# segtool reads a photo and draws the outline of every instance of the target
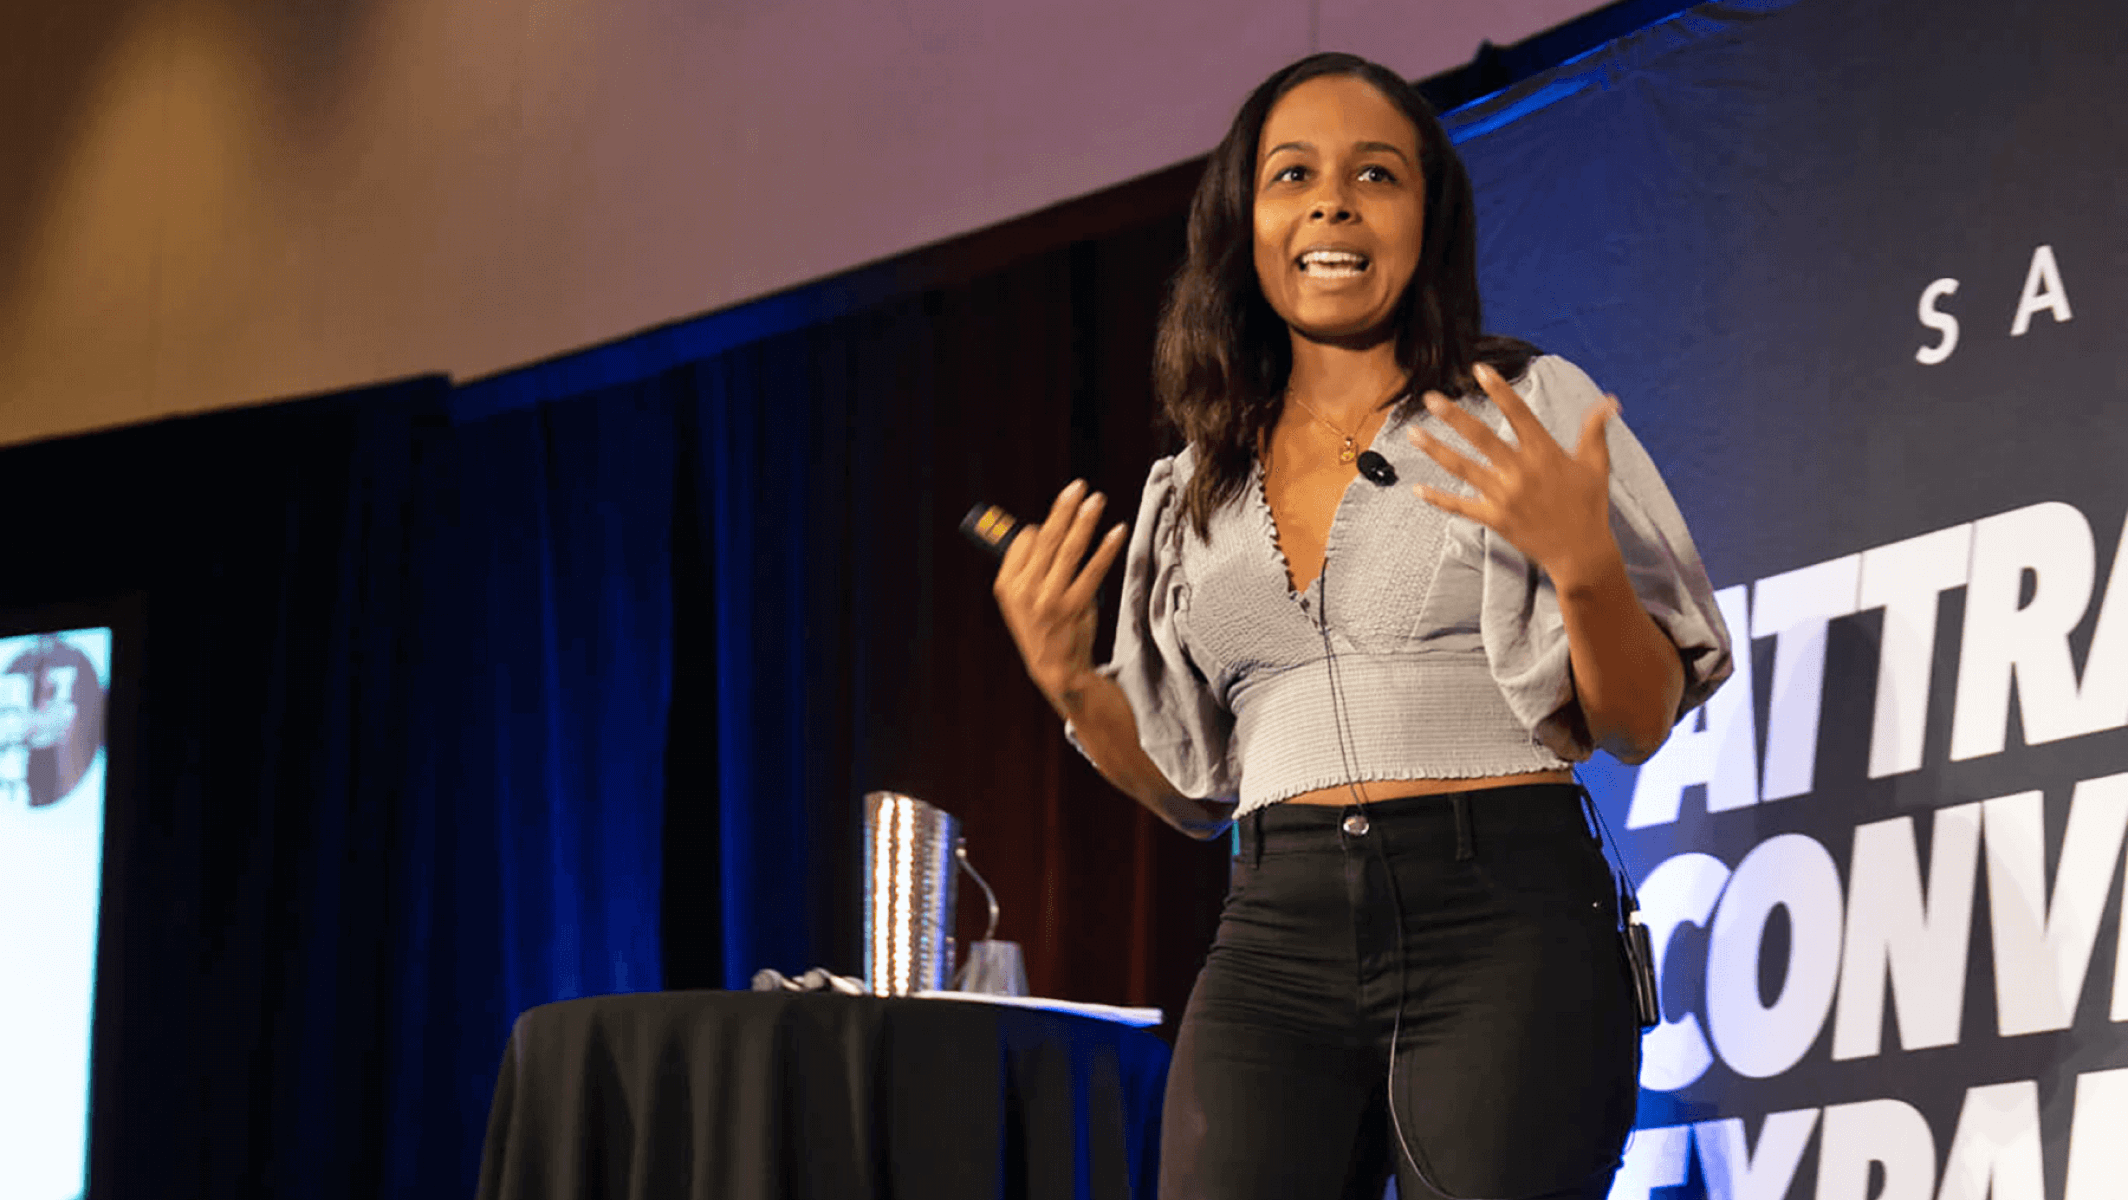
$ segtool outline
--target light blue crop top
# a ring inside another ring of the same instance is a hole
[[[1566,635],[1555,592],[1543,574],[1506,540],[1468,519],[1449,516],[1412,494],[1413,482],[1470,495],[1470,490],[1409,443],[1404,429],[1416,421],[1468,453],[1461,439],[1421,409],[1411,421],[1387,421],[1371,447],[1393,464],[1399,481],[1389,488],[1355,478],[1334,513],[1323,574],[1297,596],[1291,588],[1258,467],[1244,495],[1212,516],[1208,540],[1194,536],[1179,500],[1195,460],[1190,449],[1152,465],[1127,551],[1115,651],[1101,672],[1116,680],[1130,703],[1145,751],[1180,793],[1202,799],[1238,799],[1237,816],[1308,791],[1358,780],[1477,778],[1564,768],[1592,752],[1564,712],[1573,698]],[[1730,672],[1730,642],[1713,591],[1681,516],[1647,453],[1619,420],[1609,422],[1612,527],[1636,593],[1681,654],[1686,680],[1680,714],[1702,703]],[[1563,358],[1538,357],[1515,388],[1562,446],[1574,446],[1583,415],[1602,395],[1584,372]],[[1505,418],[1488,399],[1469,396],[1458,402],[1512,440]],[[1345,713],[1342,732],[1333,714],[1331,666]]]

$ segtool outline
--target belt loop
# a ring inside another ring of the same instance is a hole
[[[1451,795],[1456,831],[1456,861],[1465,861],[1474,858],[1472,828],[1468,792],[1458,792]]]
[[[1248,822],[1248,832],[1245,840],[1250,844],[1251,866],[1256,867],[1261,865],[1263,833],[1262,828],[1263,809],[1259,809],[1244,819]]]

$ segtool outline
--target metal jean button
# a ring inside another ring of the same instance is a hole
[[[1364,813],[1354,812],[1346,816],[1343,821],[1342,826],[1344,833],[1353,837],[1365,836],[1369,831],[1370,825],[1368,819]]]

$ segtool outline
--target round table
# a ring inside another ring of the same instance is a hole
[[[522,1013],[509,1039],[491,1111],[478,1194],[481,1200],[838,1200],[1151,1197],[1157,1172],[1160,1106],[1170,1048],[1150,1032],[1090,1017],[977,1003],[812,993],[703,991],[607,996],[545,1005]]]

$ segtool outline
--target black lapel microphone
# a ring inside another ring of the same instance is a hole
[[[1357,464],[1359,473],[1378,486],[1386,487],[1396,484],[1398,476],[1394,468],[1385,457],[1376,451],[1368,450],[1358,455]]]

